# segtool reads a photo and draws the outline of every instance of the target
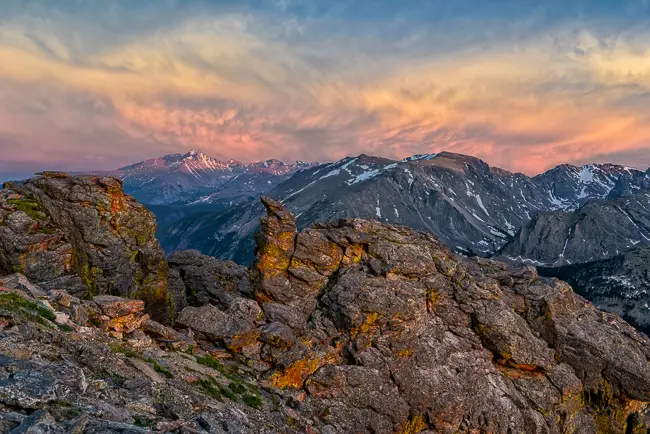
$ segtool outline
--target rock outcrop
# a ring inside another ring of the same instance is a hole
[[[249,269],[230,261],[222,261],[193,250],[174,252],[168,259],[170,269],[169,290],[175,300],[179,311],[188,305],[199,306],[210,303],[226,310],[234,298],[244,296],[249,297],[253,294]]]
[[[65,289],[76,295],[88,295],[109,294],[145,300],[149,311],[159,319],[170,318],[170,301],[166,290],[168,269],[162,249],[155,238],[156,224],[153,214],[123,191],[121,181],[111,177],[69,176],[64,173],[45,172],[41,176],[19,183],[6,183],[0,193],[0,275],[20,272],[46,289]]]
[[[599,311],[560,280],[540,277],[533,267],[507,265],[493,260],[456,256],[432,235],[368,220],[345,219],[297,232],[294,219],[279,202],[263,199],[268,212],[258,238],[257,259],[249,274],[231,263],[207,260],[195,252],[181,252],[170,258],[175,297],[189,305],[179,312],[173,329],[146,318],[137,302],[105,296],[82,303],[88,314],[87,327],[73,321],[61,330],[53,324],[80,302],[59,291],[48,291],[41,301],[25,291],[0,296],[0,427],[25,431],[33,425],[53,432],[139,432],[224,433],[482,433],[642,433],[650,429],[650,341],[617,316]],[[129,317],[124,331],[117,330],[115,319]]]

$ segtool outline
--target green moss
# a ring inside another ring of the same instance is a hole
[[[40,205],[34,198],[23,197],[19,199],[9,199],[7,202],[8,204],[13,206],[16,210],[25,212],[28,216],[34,220],[44,220],[47,216],[42,209]]]
[[[218,371],[222,374],[224,370],[224,366],[219,361],[211,355],[210,354],[206,354],[206,356],[202,357],[197,357],[197,362],[202,365],[209,367]]]
[[[48,309],[44,307],[40,306],[37,305],[37,313],[42,317],[50,321],[54,321],[56,317],[56,316],[53,312]]]
[[[242,384],[243,383],[232,381],[229,385],[230,391],[231,389],[233,393],[242,395],[246,393],[247,391],[246,387]]]
[[[22,297],[17,294],[11,293],[0,294],[0,309],[7,311],[13,314],[14,318],[26,322],[32,322],[51,327],[52,325],[51,321],[53,321],[56,317],[54,313],[48,309]]]
[[[65,324],[58,324],[58,328],[63,331],[66,332],[73,332],[74,330],[73,328]]]
[[[57,232],[55,228],[41,227],[39,225],[37,232],[40,233],[51,235],[56,233]]]
[[[83,297],[89,299],[100,293],[97,283],[97,277],[103,275],[103,270],[97,266],[90,266],[89,259],[86,254],[76,251],[73,260],[73,267],[82,280],[85,285],[88,288]]]
[[[223,365],[219,360],[208,354],[203,357],[197,357],[197,362],[202,365],[214,369],[231,381],[226,388],[213,379],[207,380],[199,380],[200,386],[205,392],[208,388],[205,383],[209,382],[212,388],[219,388],[220,395],[235,401],[239,400],[253,408],[260,409],[262,404],[261,392],[257,386],[246,382],[235,374],[236,369]]]
[[[162,374],[167,378],[173,378],[174,376],[172,372],[168,369],[162,366],[159,362],[155,360],[151,360],[150,362],[152,363],[155,371]]]
[[[218,386],[220,391],[222,395],[229,399],[234,401],[237,399],[236,395],[229,386],[224,386],[220,384]]]
[[[254,395],[250,394],[252,395],[244,395],[242,398],[243,402],[250,407],[260,410],[262,406],[262,399],[260,395]]]
[[[133,416],[134,421],[134,425],[135,425],[142,428],[152,428],[154,424],[150,421],[143,419],[138,416]]]
[[[196,384],[202,391],[205,394],[221,402],[222,402],[221,392],[217,384],[211,379],[202,379],[198,381],[197,380]]]
[[[73,404],[67,401],[55,401],[50,403],[51,411],[60,418],[73,419],[81,415],[82,411],[76,408],[74,408]]]
[[[137,358],[142,358],[142,356],[137,352],[130,349],[126,348],[121,344],[117,343],[109,343],[108,345],[111,350],[115,353],[119,353],[123,354],[128,357]]]

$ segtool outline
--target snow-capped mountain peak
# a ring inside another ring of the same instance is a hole
[[[127,190],[141,201],[150,204],[191,203],[197,202],[210,203],[214,197],[245,198],[252,194],[262,193],[288,178],[297,171],[311,166],[311,163],[288,163],[275,159],[247,164],[231,159],[224,161],[213,158],[199,149],[192,149],[185,153],[171,154],[130,165],[109,173],[122,179]]]

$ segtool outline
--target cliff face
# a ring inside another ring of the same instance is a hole
[[[110,294],[143,299],[156,317],[169,317],[169,305],[166,287],[168,268],[162,249],[154,236],[156,228],[155,218],[146,208],[124,193],[121,182],[111,177],[75,176],[49,172],[21,183],[6,183],[0,195],[0,270],[5,274],[18,272],[47,289],[65,289],[74,294]]]
[[[0,293],[0,425],[25,430],[39,424],[55,432],[144,432],[150,426],[163,432],[204,433],[451,433],[462,432],[519,433],[641,433],[650,428],[650,341],[615,315],[600,312],[561,281],[539,277],[534,268],[455,256],[432,235],[368,220],[348,219],[317,225],[298,233],[293,216],[276,201],[263,199],[268,212],[257,238],[256,262],[250,270],[189,251],[170,256],[170,286],[182,308],[172,330],[142,316],[138,302],[102,297],[86,302],[53,290],[24,302]],[[23,283],[22,298],[39,293]],[[67,325],[59,331],[51,321]]]

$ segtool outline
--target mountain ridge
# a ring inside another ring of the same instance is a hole
[[[233,159],[222,161],[211,157],[196,148],[186,153],[171,154],[138,162],[112,171],[94,172],[120,178],[124,183],[126,190],[143,203],[155,205],[165,205],[211,203],[215,190],[228,182],[236,182],[238,187],[230,190],[229,202],[238,201],[248,197],[243,193],[263,193],[295,172],[311,165],[312,163],[297,161],[288,163],[275,159],[249,163],[243,163]],[[226,196],[222,194],[219,199]]]
[[[376,218],[390,223],[403,224],[422,230],[433,232],[451,247],[466,253],[487,256],[494,254],[510,242],[520,228],[540,211],[568,211],[577,209],[590,200],[632,194],[647,185],[649,176],[644,172],[624,166],[611,165],[559,166],[535,177],[491,167],[479,158],[446,152],[420,155],[397,161],[363,154],[308,168],[299,172],[265,193],[281,201],[296,214],[300,225],[342,217]],[[175,250],[175,245],[193,245],[206,253],[247,262],[252,260],[233,253],[250,249],[229,246],[226,251],[215,250],[212,243],[208,249],[201,249],[202,238],[207,245],[212,240],[226,240],[237,243],[244,238],[250,247],[257,217],[264,211],[254,202],[250,206],[244,205],[198,218],[194,221],[188,217],[161,231],[161,239],[167,251]],[[184,231],[202,234],[194,241],[180,242]]]

